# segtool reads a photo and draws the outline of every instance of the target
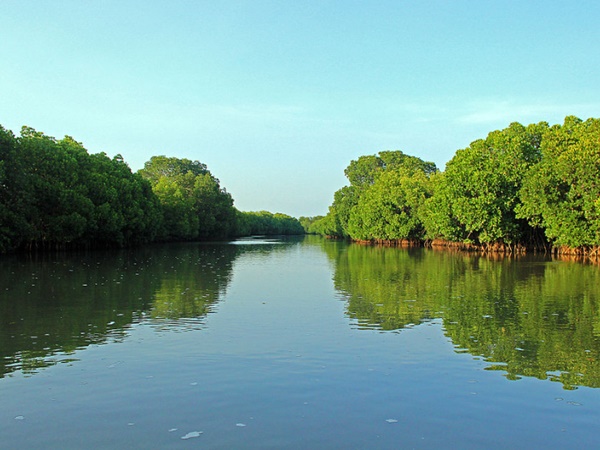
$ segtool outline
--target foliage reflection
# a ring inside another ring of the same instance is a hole
[[[491,364],[487,369],[504,371],[509,379],[529,376],[561,382],[565,388],[571,389],[578,385],[600,387],[600,323],[599,300],[600,272],[596,266],[556,261],[532,256],[514,259],[416,249],[404,249],[340,244],[338,248],[324,244],[324,248],[335,262],[335,286],[347,299],[347,315],[356,320],[358,328],[398,330],[436,318],[442,318],[446,333],[458,350],[482,357]]]
[[[117,341],[123,338],[133,324],[144,322],[159,328],[186,328],[202,326],[205,317],[223,296],[231,280],[233,265],[239,255],[249,252],[269,252],[289,245],[260,244],[256,239],[251,245],[205,244],[186,243],[150,246],[136,249],[102,252],[45,254],[32,256],[24,255],[7,256],[0,261],[0,290],[3,294],[0,300],[0,378],[15,371],[31,374],[48,365],[73,362],[75,350],[91,345]]]

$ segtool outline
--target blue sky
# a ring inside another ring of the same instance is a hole
[[[457,150],[515,121],[525,124],[542,121],[560,124],[566,115],[600,118],[600,2],[504,1],[260,1],[180,1],[2,0],[0,4],[0,124],[17,133],[24,124],[57,138],[70,134],[92,153],[121,154],[134,171],[155,154],[203,161],[233,197],[240,211],[262,210],[309,216],[326,213],[335,191],[347,183],[342,172],[352,159],[386,150],[400,150],[444,166]]]

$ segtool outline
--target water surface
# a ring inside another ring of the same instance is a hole
[[[0,262],[0,447],[13,449],[146,448],[475,448],[568,448],[597,447],[600,443],[600,337],[600,271],[597,266],[539,258],[501,259],[427,250],[366,247],[310,238],[302,239],[253,239],[224,244],[184,244],[151,246],[135,250],[4,257]]]

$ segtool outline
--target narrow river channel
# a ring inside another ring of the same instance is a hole
[[[226,243],[195,243],[160,245],[128,250],[4,256],[0,260],[0,449],[240,449],[561,448],[599,448],[600,438],[600,267],[533,256],[511,259],[426,250],[370,247],[310,238],[248,238]]]

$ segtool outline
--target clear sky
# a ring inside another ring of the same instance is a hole
[[[434,162],[442,169],[457,150],[515,121],[561,123],[565,116],[600,117],[600,1],[450,1],[259,0],[239,1],[217,0],[165,1],[91,0],[0,0],[0,124],[18,134],[24,124],[57,138],[70,134],[92,153],[121,154],[135,172],[154,154],[201,160],[233,196],[237,208],[244,211],[267,210],[296,216],[325,214],[335,191],[347,183],[342,172],[352,159],[386,150],[398,150]]]

